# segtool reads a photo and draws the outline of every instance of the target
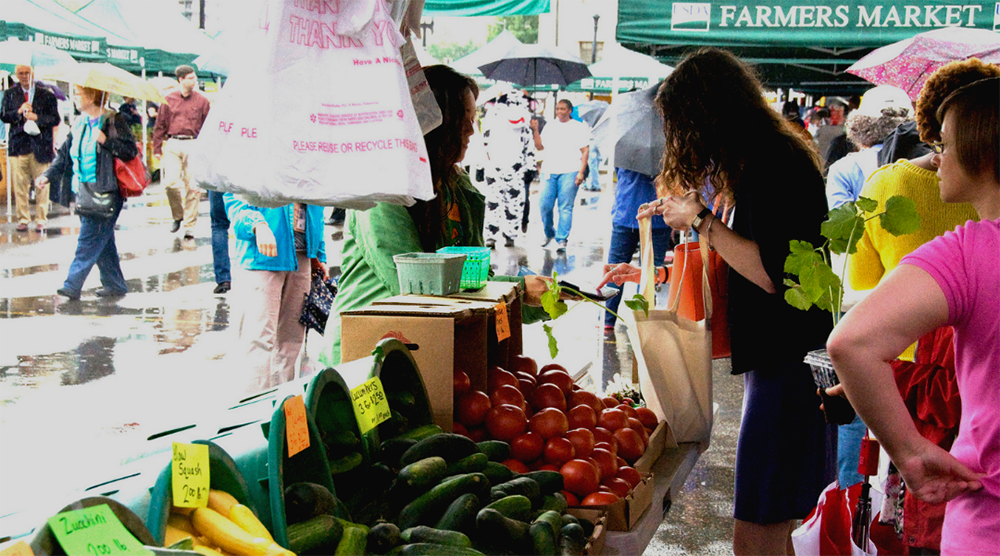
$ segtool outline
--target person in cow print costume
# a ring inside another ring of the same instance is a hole
[[[493,248],[502,235],[506,247],[512,247],[521,227],[527,192],[524,187],[524,177],[527,172],[536,170],[536,152],[532,137],[528,100],[522,92],[515,91],[500,96],[487,111],[483,126],[483,136],[488,159],[485,165],[486,191],[486,212],[485,227],[486,245]]]

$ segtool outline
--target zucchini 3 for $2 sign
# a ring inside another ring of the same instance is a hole
[[[355,415],[361,434],[364,434],[391,417],[390,407],[379,377],[373,377],[364,383],[350,390]]]

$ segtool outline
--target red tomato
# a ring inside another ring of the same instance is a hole
[[[506,404],[521,408],[523,412],[527,407],[524,396],[518,388],[508,385],[502,385],[492,391],[490,395],[490,399],[493,407]]]
[[[642,478],[640,473],[632,467],[625,466],[619,468],[618,472],[615,477],[623,480],[629,484],[630,488],[634,488],[640,483]]]
[[[523,355],[514,355],[510,361],[510,368],[516,372],[524,372],[536,377],[538,373],[538,365],[533,358]]]
[[[559,467],[555,465],[547,463],[544,463],[546,464],[542,465],[537,469],[540,470],[554,471],[558,472],[559,471]]]
[[[619,468],[623,467],[624,466],[628,466],[628,462],[626,462],[623,458],[616,456]]]
[[[634,418],[638,420],[638,414],[635,409],[628,405],[623,403],[615,407],[619,409],[625,412],[628,418]]]
[[[544,450],[545,462],[560,466],[575,458],[575,450],[572,443],[564,438],[558,437],[549,439],[546,444]]]
[[[563,435],[567,432],[569,426],[567,416],[561,411],[554,408],[546,408],[540,410],[532,416],[529,422],[529,427],[530,431],[536,433],[546,440]]]
[[[586,506],[601,506],[613,504],[621,499],[616,494],[609,492],[594,492],[587,496],[581,501],[581,505]]]
[[[585,496],[597,490],[599,483],[599,472],[589,462],[579,459],[574,459],[561,466],[560,472],[563,476],[564,480],[565,489],[579,496]]]
[[[603,485],[599,485],[598,489],[598,493],[599,492],[613,493],[613,491],[609,486]]]
[[[515,375],[497,366],[491,366],[487,372],[487,391],[491,393],[500,386],[507,385],[517,387],[518,385],[517,379]]]
[[[510,442],[511,452],[511,457],[520,461],[525,462],[533,461],[538,459],[542,456],[545,445],[545,440],[540,436],[530,431],[515,438]]]
[[[621,403],[616,399],[612,397],[606,397],[601,399],[606,409],[607,408],[614,408]]]
[[[651,429],[655,429],[658,423],[658,419],[653,411],[645,407],[640,407],[635,409],[639,417],[640,422],[647,428]]]
[[[642,440],[637,432],[629,428],[625,427],[614,432],[615,439],[618,441],[619,449],[619,456],[628,462],[634,464],[635,461],[641,457],[645,450]]]
[[[567,369],[563,366],[559,364],[555,363],[551,363],[544,365],[539,371],[539,375],[549,371],[554,370],[558,370],[564,372],[568,374]]]
[[[569,506],[579,506],[579,499],[575,495],[570,492],[566,490],[562,490],[561,492],[565,498]],[[558,471],[558,468],[554,470]]]
[[[539,384],[544,384],[548,383],[557,385],[566,396],[572,392],[573,381],[569,374],[563,371],[551,370],[540,375],[538,379]]]
[[[605,428],[613,433],[619,429],[627,427],[627,421],[628,417],[624,411],[617,409],[605,409],[598,417],[598,422],[599,426]]]
[[[492,406],[489,397],[483,392],[474,390],[464,393],[457,401],[455,411],[456,419],[468,428],[479,426],[484,422],[487,413]]]
[[[512,471],[516,473],[528,473],[530,470],[525,464],[517,460],[513,459],[507,459],[501,463]]]
[[[461,396],[471,388],[471,381],[468,375],[462,371],[456,371],[454,374],[454,393],[455,397]]]
[[[459,422],[455,421],[453,424],[453,433],[462,435],[468,437],[469,433],[467,429]]]
[[[469,438],[475,442],[481,442],[489,439],[489,433],[485,427],[478,427],[476,428],[471,428],[468,430]]]
[[[629,397],[623,397],[622,399],[622,403],[628,404],[630,407],[634,407],[635,403],[633,399]]]
[[[565,436],[573,444],[575,451],[575,456],[580,459],[587,458],[593,450],[595,445],[594,436],[590,430],[583,428],[579,428],[565,432]]]
[[[612,453],[602,448],[596,448],[591,452],[591,456],[597,463],[602,480],[609,477],[615,477],[619,467],[615,457]]]
[[[609,444],[613,444],[614,440],[612,432],[602,427],[598,426],[598,427],[594,429],[595,441],[597,443],[605,442]]]
[[[488,413],[486,420],[486,427],[493,439],[509,442],[518,436],[525,433],[527,429],[528,421],[522,408],[511,405],[501,405],[493,407]]]
[[[526,380],[532,383],[532,385],[537,385],[537,380],[535,376],[531,374],[522,371],[518,371],[514,373],[516,378],[520,381],[521,380]]]
[[[638,419],[630,418],[628,420],[628,427],[637,432],[640,436],[643,442],[643,448],[647,447],[649,443],[649,436],[642,424]]]
[[[529,399],[535,387],[535,383],[530,381],[519,379],[518,382],[518,387],[521,392],[524,396],[526,400]]]
[[[578,428],[593,429],[597,426],[597,415],[589,405],[581,404],[571,408],[567,415],[570,428],[574,429]]]
[[[541,384],[534,389],[530,397],[530,401],[532,408],[536,411],[547,408],[554,408],[564,412],[566,409],[566,401],[565,396],[558,386],[551,384]]]
[[[588,391],[580,390],[571,392],[569,407],[575,407],[582,404],[589,406],[594,410],[596,415],[605,409],[605,406],[598,396]]]
[[[623,498],[627,496],[632,487],[627,482],[622,479],[614,478],[604,479],[600,485],[609,487],[612,492],[621,498]]]

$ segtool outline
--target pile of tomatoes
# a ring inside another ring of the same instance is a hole
[[[564,367],[554,363],[539,368],[534,360],[525,356],[515,356],[509,371],[496,366],[490,367],[487,374],[487,392],[471,389],[469,376],[460,370],[455,373],[454,433],[465,435],[477,442],[490,439],[509,442],[512,456],[503,464],[518,473],[536,470],[559,471],[564,476],[565,494],[570,505],[606,505],[626,496],[641,480],[641,474],[631,466],[643,455],[658,421],[655,413],[644,407],[634,408],[628,398],[621,402],[611,397],[602,398],[578,387]]]

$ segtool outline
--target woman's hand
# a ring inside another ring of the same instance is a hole
[[[605,286],[608,282],[612,282],[616,285],[620,286],[626,282],[640,282],[641,269],[625,262],[617,265],[605,265],[604,269],[605,274],[600,283],[596,289],[599,290]]]
[[[96,140],[99,144],[104,145],[107,138],[103,131],[99,130],[98,131],[96,139]]]
[[[277,253],[276,241],[273,233],[265,221],[259,221],[254,227],[257,248],[261,255],[268,257],[275,257]]]
[[[701,200],[701,196],[695,191],[690,191],[682,196],[667,196],[647,204],[641,205],[636,219],[646,218],[655,215],[662,215],[665,223],[673,229],[682,230],[688,230],[694,219],[705,207]]]
[[[541,306],[541,296],[549,290],[549,285],[552,281],[552,278],[535,275],[528,275],[524,276],[525,284],[525,292],[523,298],[525,304],[531,306]]]
[[[49,179],[44,175],[42,175],[35,179],[35,183],[36,187],[40,189],[43,188],[49,184]]]
[[[907,486],[907,490],[911,492],[919,499],[932,504],[946,502],[965,492],[975,491],[982,488],[982,474],[974,473],[948,452],[926,439],[920,438],[917,445],[905,454],[891,454]]]
[[[325,264],[317,258],[310,258],[311,270],[314,274],[318,269],[322,274],[323,280],[326,281],[329,277],[328,270]]]

